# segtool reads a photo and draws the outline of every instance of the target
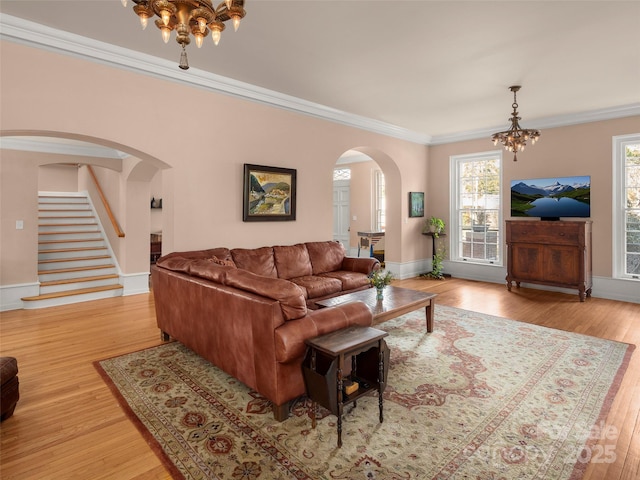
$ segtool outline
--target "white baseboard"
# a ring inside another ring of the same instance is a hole
[[[140,273],[128,274],[121,274],[120,277],[121,284],[123,285],[123,296],[136,295],[136,294],[147,293],[150,291],[149,286],[149,272],[138,272]]]
[[[20,284],[4,286],[0,286],[0,311],[7,311],[11,310],[22,309],[24,301],[20,300],[24,297],[34,296],[39,294],[39,282],[34,283]]]
[[[615,279],[608,277],[593,276],[592,297],[635,303],[640,303],[640,282],[633,280]],[[504,284],[506,290],[506,267],[500,266],[469,264],[462,262],[456,262],[444,261],[444,272],[458,278]],[[577,294],[577,290],[536,284],[529,284],[522,282],[520,286],[535,289],[553,291],[571,294]]]

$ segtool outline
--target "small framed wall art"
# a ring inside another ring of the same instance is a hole
[[[424,217],[424,192],[409,192],[409,217]]]
[[[285,168],[248,164],[244,164],[243,213],[243,221],[247,222],[264,221],[292,221],[296,219],[296,170]]]

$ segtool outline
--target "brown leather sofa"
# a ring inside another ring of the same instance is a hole
[[[301,367],[306,339],[352,325],[372,325],[372,315],[368,307],[360,302],[324,309],[317,309],[316,301],[370,287],[368,275],[380,266],[378,259],[346,257],[341,243],[328,241],[250,249],[235,249],[219,248],[197,251],[171,253],[160,258],[152,268],[152,286],[156,308],[157,324],[165,340],[173,338],[273,402],[274,418],[281,421],[288,417],[290,401],[304,394],[305,390]]]

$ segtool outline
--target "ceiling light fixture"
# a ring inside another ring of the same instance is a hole
[[[506,150],[514,153],[513,161],[517,161],[517,152],[524,150],[527,140],[531,140],[532,145],[536,143],[541,134],[539,130],[531,129],[522,129],[519,124],[520,117],[518,115],[518,104],[516,100],[516,93],[520,90],[521,86],[511,86],[510,89],[514,95],[514,100],[512,105],[513,111],[510,118],[511,126],[509,130],[496,133],[492,135],[492,139],[495,146],[499,142],[503,145]]]
[[[161,31],[162,39],[168,44],[172,30],[176,30],[176,41],[182,46],[179,67],[186,71],[189,67],[185,48],[191,41],[191,35],[193,35],[198,48],[202,47],[204,37],[211,33],[214,44],[218,45],[222,32],[225,28],[225,22],[231,20],[234,26],[235,31],[237,31],[241,20],[246,14],[244,7],[244,0],[226,0],[214,8],[211,0],[132,0],[135,5],[132,10],[139,16],[143,30],[147,27],[148,20],[155,15],[160,18],[155,20],[156,25]],[[127,7],[127,0],[121,0],[123,5]]]

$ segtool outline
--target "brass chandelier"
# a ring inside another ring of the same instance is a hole
[[[231,20],[236,32],[239,26],[240,21],[246,14],[244,7],[244,0],[226,0],[214,8],[211,0],[132,0],[135,4],[133,10],[139,17],[143,29],[147,27],[148,20],[154,16],[160,17],[154,21],[160,32],[165,43],[169,42],[172,31],[176,30],[176,41],[182,48],[179,67],[186,71],[189,67],[185,47],[190,44],[192,34],[199,49],[202,45],[204,38],[211,33],[214,44],[218,45],[222,32],[225,28],[225,22]],[[121,0],[125,8],[128,0]]]
[[[513,111],[510,118],[511,126],[508,130],[493,134],[492,139],[495,146],[500,142],[506,150],[514,153],[513,161],[517,161],[517,152],[524,150],[527,140],[531,140],[532,145],[536,143],[541,134],[539,130],[531,129],[522,129],[519,124],[520,117],[518,115],[518,104],[516,100],[516,93],[520,90],[521,86],[511,86],[510,89],[514,95],[514,100],[512,105]]]

